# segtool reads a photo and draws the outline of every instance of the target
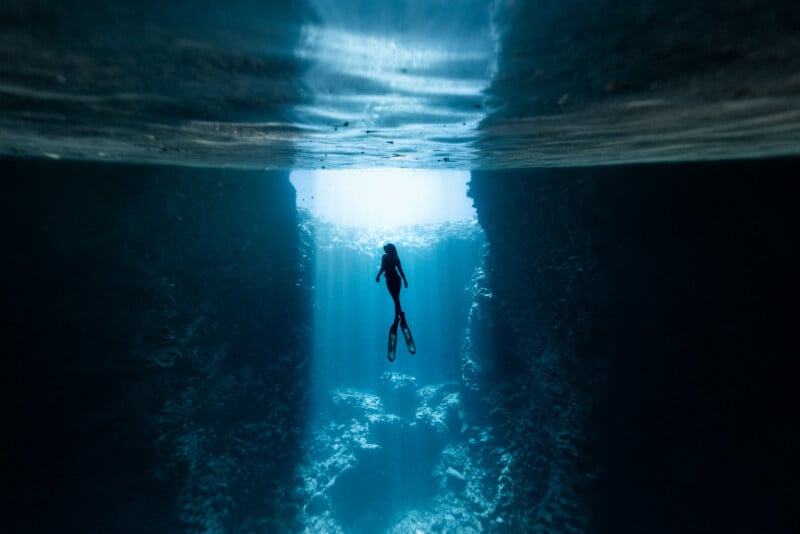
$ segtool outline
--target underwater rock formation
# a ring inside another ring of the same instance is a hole
[[[388,371],[374,390],[341,389],[334,391],[330,410],[321,417],[326,422],[320,425],[306,452],[308,459],[303,470],[305,500],[304,521],[308,532],[378,532],[441,531],[482,532],[492,521],[502,494],[502,480],[496,467],[500,449],[490,434],[492,429],[474,425],[463,409],[459,384],[453,382],[421,386],[414,377]]]
[[[308,244],[298,235],[293,192],[286,173],[274,173],[14,160],[3,162],[2,229],[6,250],[3,269],[5,342],[3,404],[7,439],[3,449],[4,475],[12,484],[10,524],[1,525],[17,531],[75,531],[134,532],[291,529],[298,508],[287,488],[294,486],[293,461],[305,420],[309,291],[302,279],[308,269]]]
[[[582,489],[598,474],[586,457],[586,418],[602,377],[584,349],[590,334],[601,293],[590,232],[581,219],[592,183],[583,176],[542,179],[531,173],[474,173],[469,189],[488,241],[484,285],[491,290],[491,297],[482,303],[484,319],[481,352],[492,355],[491,390],[481,392],[496,419],[497,437],[507,448],[504,475],[505,499],[499,513],[508,529],[521,530],[585,531],[590,523]]]
[[[440,243],[403,255],[406,262],[429,260],[447,281],[438,297],[417,294],[429,316],[447,308],[449,330],[435,354],[417,353],[414,373],[371,373],[386,355],[325,379],[324,387],[311,388],[312,262],[356,261],[367,241],[352,240],[339,257],[312,244],[311,227],[298,219],[288,174],[4,159],[0,216],[4,247],[3,472],[12,494],[4,502],[0,530],[134,532],[214,531],[559,532],[784,532],[794,524],[797,439],[794,435],[798,280],[796,160],[473,173],[470,189],[486,240],[475,238],[480,228],[449,226]],[[311,417],[308,398],[322,391],[324,411]],[[385,299],[368,259],[363,280]],[[425,227],[417,237],[429,245],[436,231]],[[334,353],[323,370],[336,370],[341,362]],[[332,247],[332,228],[316,228]]]
[[[514,528],[599,532],[742,532],[791,530],[795,439],[787,428],[787,385],[797,379],[791,310],[798,297],[796,231],[799,215],[793,204],[800,193],[794,175],[795,159],[717,164],[658,165],[557,170],[537,169],[503,172],[474,172],[470,190],[490,248],[487,269],[499,392],[493,400],[500,419],[495,434],[510,447],[508,520]]]

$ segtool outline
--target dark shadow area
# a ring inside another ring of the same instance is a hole
[[[578,0],[561,2],[524,2],[503,4],[497,15],[498,27],[504,29],[503,52],[498,59],[498,72],[488,93],[504,108],[492,114],[489,124],[501,117],[514,118],[553,113],[570,113],[577,107],[617,100],[633,94],[642,99],[671,94],[673,110],[680,103],[774,95],[777,83],[790,93],[797,90],[788,73],[796,71],[798,64],[796,32],[800,23],[800,7],[793,3],[775,0],[756,5],[748,0],[694,2],[690,0],[598,1],[588,5]]]
[[[294,108],[310,100],[302,78],[307,63],[294,54],[303,26],[316,19],[306,0],[269,1],[233,0],[224,4],[204,0],[163,2],[148,0],[140,2],[84,0],[77,2],[52,2],[48,0],[7,0],[0,5],[0,75],[4,84],[0,93],[0,152],[5,156],[36,157],[54,153],[65,159],[99,160],[204,166],[238,166],[257,152],[265,159],[252,168],[287,168],[293,163]]]
[[[154,532],[218,528],[229,531],[267,524],[277,529],[295,528],[294,461],[305,418],[310,297],[302,280],[308,269],[296,226],[294,194],[286,173],[275,173],[0,159],[4,182],[0,198],[4,248],[2,321],[5,333],[3,364],[3,473],[11,494],[3,503],[3,528],[12,531]]]
[[[768,160],[731,163],[638,166],[473,173],[471,192],[489,243],[492,286],[497,297],[493,311],[504,337],[497,351],[499,387],[529,387],[522,395],[508,395],[499,403],[505,411],[506,436],[525,472],[516,483],[516,507],[527,510],[516,518],[561,527],[578,524],[590,532],[788,532],[794,521],[797,436],[792,425],[797,394],[796,329],[798,197],[797,160]],[[561,473],[557,487],[574,499],[574,506],[537,506],[548,500],[540,482],[543,473]],[[527,379],[508,378],[525,373]]]
[[[642,162],[695,161],[796,156],[799,88],[795,72],[800,68],[800,7],[797,3],[775,0],[755,3],[750,0],[664,0],[624,1],[602,0],[590,4],[577,0],[557,2],[499,2],[493,22],[500,36],[501,51],[497,59],[497,69],[482,105],[488,113],[481,123],[480,164],[484,169],[587,166]]]
[[[302,74],[305,64],[293,56],[302,26],[316,18],[305,0],[278,2],[256,2],[248,0],[233,0],[223,5],[216,2],[176,0],[167,4],[153,0],[138,2],[81,0],[79,7],[71,3],[54,3],[47,0],[9,0],[0,7],[0,27],[7,38],[0,46],[4,80],[17,89],[2,93],[0,109],[32,119],[58,113],[50,132],[71,118],[85,126],[70,133],[92,137],[97,134],[88,125],[99,131],[111,123],[119,128],[108,129],[109,137],[121,133],[120,127],[132,122],[166,124],[187,120],[206,121],[256,122],[256,127],[267,121],[280,122],[290,120],[291,106],[303,103]],[[128,140],[140,144],[141,138]],[[157,130],[146,132],[159,136]]]
[[[794,516],[797,437],[789,422],[797,396],[796,335],[798,288],[797,271],[800,185],[796,179],[798,160],[631,168],[625,173],[642,179],[598,179],[598,204],[617,207],[597,212],[593,224],[607,231],[595,240],[600,265],[608,277],[609,301],[598,331],[611,351],[607,400],[598,406],[597,419],[600,449],[608,470],[597,507],[598,526],[611,530],[769,532],[789,532]]]

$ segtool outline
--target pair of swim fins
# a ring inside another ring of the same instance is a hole
[[[408,350],[411,354],[415,354],[416,350],[415,344],[409,327],[406,321],[404,313],[400,313],[400,327],[404,337]],[[397,331],[398,322],[396,321],[390,326],[388,341],[388,352],[387,354],[389,361],[394,361],[396,357]]]

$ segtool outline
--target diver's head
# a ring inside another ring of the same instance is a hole
[[[383,248],[386,253],[390,255],[397,256],[397,251],[395,246],[391,243],[387,243]]]

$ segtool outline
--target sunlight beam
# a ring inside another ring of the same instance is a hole
[[[391,169],[360,170],[293,171],[290,178],[297,192],[297,207],[307,210],[314,216],[331,223],[346,227],[374,229],[471,220],[476,216],[471,200],[466,194],[470,173],[466,171],[442,171]]]

